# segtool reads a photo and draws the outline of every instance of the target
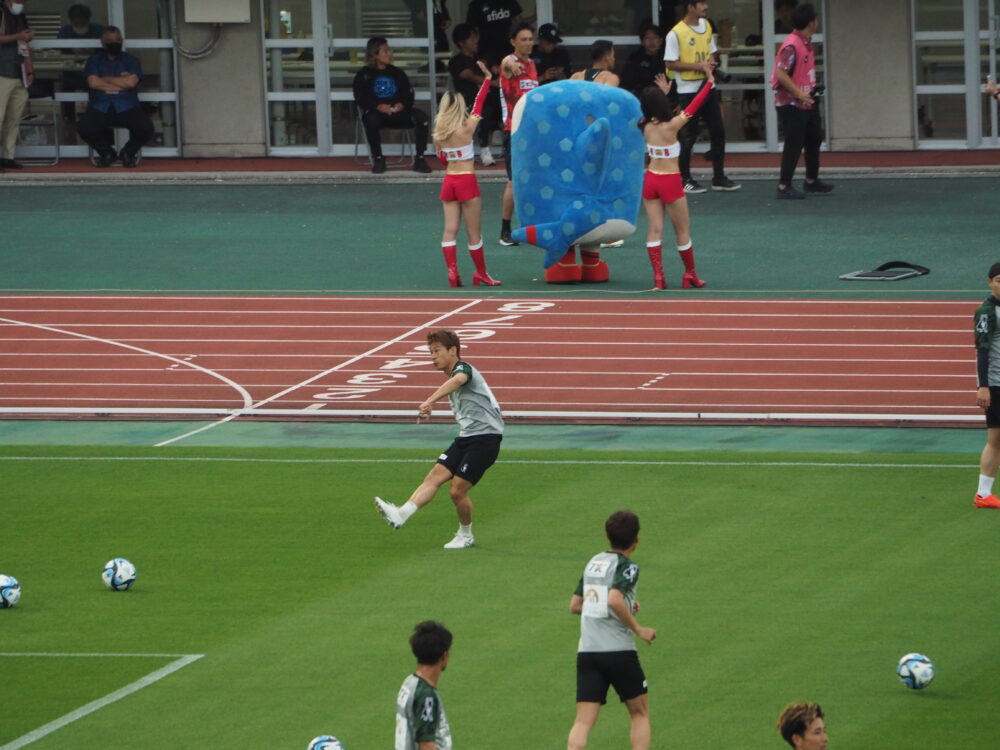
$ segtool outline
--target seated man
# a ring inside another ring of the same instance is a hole
[[[67,10],[67,16],[69,23],[60,27],[57,33],[57,39],[64,40],[83,40],[100,39],[104,29],[102,25],[92,22],[92,12],[88,6],[81,4],[74,4]],[[71,50],[62,50],[67,53]],[[81,50],[72,50],[76,53]]]
[[[405,72],[391,64],[392,54],[387,41],[384,37],[375,37],[368,40],[366,47],[366,65],[356,75],[353,84],[354,98],[362,114],[362,120],[369,146],[373,164],[372,173],[379,174],[385,171],[386,165],[382,150],[380,130],[384,128],[403,129],[413,128],[416,156],[413,166],[413,171],[430,174],[431,170],[424,157],[429,134],[429,119],[426,113],[414,107],[415,93]]]
[[[152,122],[142,109],[138,97],[138,86],[142,78],[141,66],[138,59],[122,51],[123,37],[118,27],[106,26],[101,37],[103,50],[89,57],[84,71],[90,91],[88,109],[77,125],[77,133],[97,154],[97,167],[109,167],[116,158],[113,142],[113,127],[128,128],[129,140],[118,155],[124,167],[135,167],[138,162],[138,151],[153,137],[154,129]]]

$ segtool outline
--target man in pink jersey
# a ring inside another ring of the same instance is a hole
[[[503,144],[505,165],[508,178],[503,195],[501,236],[499,242],[503,246],[519,245],[511,236],[511,222],[514,211],[514,203],[512,182],[510,142],[511,138],[511,120],[514,107],[519,99],[525,94],[538,86],[537,72],[533,61],[530,57],[534,42],[534,32],[531,24],[521,23],[513,28],[510,40],[515,52],[504,58],[500,64],[501,79],[500,93],[502,117],[504,123]]]
[[[802,199],[808,194],[824,194],[832,191],[834,186],[819,180],[819,152],[823,139],[823,131],[815,96],[817,89],[814,52],[810,41],[820,25],[814,5],[807,3],[795,8],[792,15],[794,29],[782,44],[776,57],[771,86],[775,91],[775,104],[785,138],[777,196],[783,199]],[[803,192],[796,190],[791,183],[800,153],[805,150],[806,177]]]

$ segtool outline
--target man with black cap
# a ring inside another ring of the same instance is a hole
[[[557,46],[563,41],[555,24],[547,23],[539,27],[536,37],[537,43],[531,55],[535,65],[540,85],[545,83],[568,78],[571,73],[571,63],[568,51]]]
[[[1000,263],[993,263],[988,272],[988,283],[992,294],[980,305],[975,314],[974,326],[977,355],[977,405],[984,409],[988,432],[987,442],[981,454],[978,490],[974,498],[974,508],[1000,508],[1000,501],[992,490],[1000,459]]]

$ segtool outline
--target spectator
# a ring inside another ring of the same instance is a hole
[[[680,107],[686,107],[690,104],[715,65],[713,57],[717,51],[713,28],[707,19],[708,3],[703,0],[688,0],[685,5],[686,12],[684,18],[674,26],[666,36],[664,57],[667,69],[675,81]],[[686,194],[703,193],[707,190],[692,178],[690,170],[691,155],[698,134],[701,118],[705,118],[710,134],[713,169],[712,190],[733,191],[741,188],[725,175],[725,130],[718,93],[714,91],[701,108],[679,133],[681,148],[679,166]]]
[[[534,42],[534,31],[530,24],[520,23],[512,29],[509,42],[515,53],[504,58],[500,66],[502,78],[501,83],[501,109],[504,122],[503,145],[505,165],[508,179],[502,196],[502,222],[499,243],[504,246],[514,246],[520,244],[511,237],[511,223],[514,211],[514,205],[511,158],[511,131],[513,110],[519,99],[538,85],[534,63],[530,57]]]
[[[28,97],[27,88],[34,80],[30,51],[28,45],[34,36],[23,13],[25,4],[8,0],[0,0],[0,146],[3,150],[0,154],[0,173],[7,168],[23,168],[13,159],[22,117]]]
[[[386,165],[382,150],[380,131],[385,128],[398,129],[414,128],[415,156],[413,171],[426,174],[432,171],[424,158],[429,132],[429,119],[426,113],[414,107],[415,93],[405,72],[392,64],[392,53],[385,37],[374,37],[368,40],[366,47],[366,64],[355,76],[353,84],[354,98],[360,110],[373,164],[371,173],[380,174],[385,171]]]
[[[448,66],[454,90],[461,95],[467,103],[475,100],[480,86],[485,78],[478,66],[478,51],[479,35],[475,28],[465,23],[460,23],[453,30],[452,39],[459,51],[449,61]],[[485,102],[476,132],[480,149],[480,161],[485,166],[492,166],[495,162],[490,149],[490,139],[493,131],[499,127],[499,84],[495,79],[491,79],[491,87]]]
[[[67,10],[67,17],[70,23],[60,27],[57,33],[57,38],[65,40],[85,40],[100,39],[103,32],[104,27],[99,24],[92,22],[92,12],[88,6],[81,4],[74,4]]]
[[[655,85],[655,77],[664,71],[663,55],[664,37],[659,28],[651,22],[644,22],[640,28],[639,35],[641,47],[631,54],[626,61],[622,77],[622,87],[634,94],[638,97],[647,87]]]
[[[798,3],[798,0],[775,0],[774,5],[775,12],[774,29],[776,35],[786,35],[790,33],[794,30],[794,26],[792,16],[794,10]]]
[[[553,81],[567,79],[571,74],[571,63],[568,51],[557,46],[563,41],[555,24],[545,23],[538,29],[537,42],[531,56],[536,68],[540,85]]]
[[[573,74],[571,78],[575,80],[582,80],[591,81],[617,87],[620,83],[620,79],[613,71],[615,63],[615,53],[613,42],[606,40],[597,40],[591,44],[591,67]]]
[[[817,91],[815,61],[811,40],[819,25],[818,14],[810,2],[795,8],[793,18],[795,29],[785,40],[779,49],[770,83],[775,92],[775,104],[784,135],[784,143],[777,197],[787,199],[801,199],[806,195],[795,189],[791,183],[800,153],[805,152],[806,177],[803,190],[807,194],[825,194],[833,191],[833,186],[819,179],[819,151],[824,137],[822,124],[814,96]]]
[[[451,19],[444,0],[432,0],[433,14],[432,19],[434,31],[435,52],[446,53],[450,51],[448,42],[447,31],[451,24]],[[413,36],[423,38],[427,36],[426,13],[426,5],[425,0],[404,0],[411,14]]]
[[[89,58],[84,70],[90,92],[88,109],[77,125],[77,133],[97,154],[97,167],[109,167],[116,158],[113,127],[127,128],[130,139],[117,156],[125,167],[137,167],[139,150],[153,137],[154,128],[151,120],[141,107],[138,96],[138,87],[143,77],[140,61],[135,57],[123,51],[123,36],[116,26],[106,26],[101,36],[102,50]]]
[[[478,30],[479,34],[480,54],[491,69],[495,79],[499,72],[499,65],[502,59],[512,53],[512,46],[510,42],[511,30],[516,24],[522,21],[522,9],[517,0],[473,0],[468,4],[466,22]]]

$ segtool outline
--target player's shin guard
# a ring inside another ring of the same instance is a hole
[[[484,255],[483,242],[481,239],[478,244],[474,246],[468,246],[469,253],[474,263],[476,270],[473,277],[473,282],[474,286],[484,285],[487,286],[499,286],[500,282],[491,278],[487,271]]]
[[[609,269],[605,261],[601,260],[600,254],[599,250],[581,249],[582,268],[581,277],[581,281],[588,283],[600,283],[607,282],[609,278]]]
[[[566,283],[575,283],[581,281],[582,275],[582,268],[576,260],[576,249],[574,245],[570,247],[561,259],[556,264],[545,270],[545,279],[547,283],[565,284]]]
[[[654,285],[656,289],[666,289],[667,286],[662,265],[662,244],[659,242],[647,242],[647,251],[652,267],[654,274]]]
[[[451,287],[461,287],[462,285],[457,265],[457,250],[455,241],[441,243],[442,249],[448,272],[448,279]]]
[[[685,271],[682,278],[682,288],[700,288],[707,284],[697,276],[694,262],[692,241],[685,245],[676,247],[685,267]]]

